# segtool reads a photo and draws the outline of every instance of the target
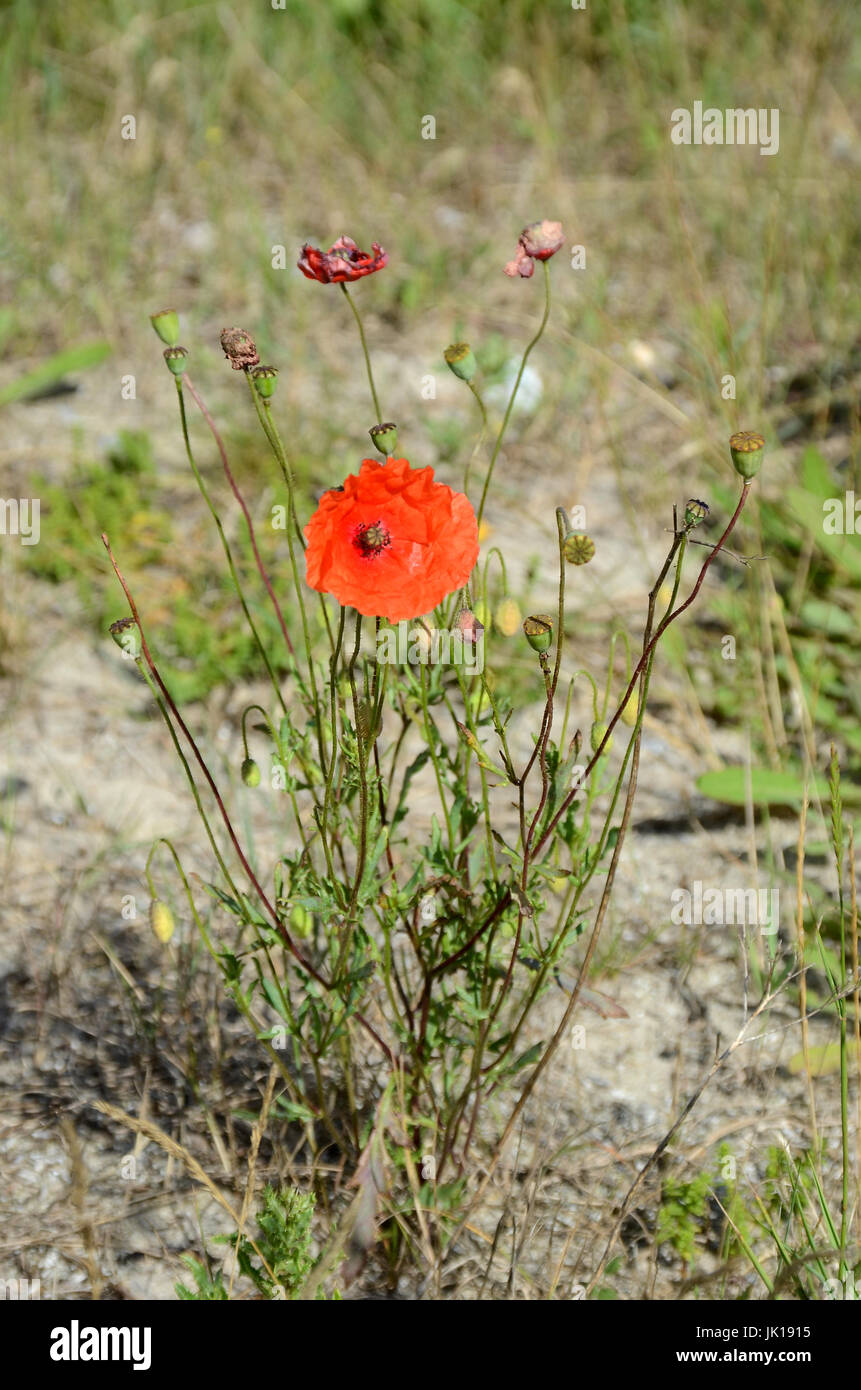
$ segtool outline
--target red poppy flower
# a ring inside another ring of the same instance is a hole
[[[512,277],[517,276],[528,278],[534,274],[534,260],[546,260],[553,256],[561,247],[564,241],[564,236],[561,222],[545,220],[531,224],[523,230],[519,238],[515,258],[504,267],[504,273]]]
[[[372,255],[362,251],[350,237],[341,236],[326,253],[306,243],[303,247],[298,266],[305,276],[324,284],[331,283],[351,282],[381,269],[387,264],[388,254],[375,242],[372,246]]]
[[[384,617],[394,623],[428,613],[448,594],[465,584],[478,558],[478,532],[475,514],[467,497],[434,480],[433,468],[412,469],[407,460],[389,457],[384,464],[372,459],[363,459],[359,474],[346,477],[342,489],[326,492],[305,531],[308,542],[306,560],[308,584],[315,590],[332,593],[343,606],[352,606],[364,615]]]

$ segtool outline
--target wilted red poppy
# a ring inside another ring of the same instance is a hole
[[[387,264],[388,255],[377,243],[373,243],[371,255],[362,251],[351,238],[342,235],[326,253],[306,243],[303,247],[298,266],[305,276],[324,284],[331,283],[351,282],[381,269]]]
[[[518,275],[524,278],[530,278],[534,272],[534,260],[547,260],[558,251],[564,242],[564,236],[561,222],[544,220],[528,225],[522,232],[519,238],[515,258],[504,267],[505,274],[513,277]]]
[[[428,613],[448,594],[465,584],[477,560],[479,547],[477,521],[469,498],[434,480],[433,468],[412,469],[407,459],[388,458],[384,464],[372,459],[363,459],[359,474],[346,477],[342,489],[326,492],[305,531],[308,542],[306,560],[308,584],[315,590],[332,593],[342,605],[355,607],[363,615],[384,617],[394,623]]]

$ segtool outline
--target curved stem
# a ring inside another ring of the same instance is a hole
[[[549,317],[551,305],[551,288],[549,268],[549,262],[545,260],[541,263],[544,274],[545,292],[545,305],[542,319],[537,331],[525,348],[518,372],[494,448],[483,488],[477,519],[480,526],[492,475],[510,419],[514,404],[529,356],[543,334]]]
[[[383,423],[380,405],[374,381],[368,347],[361,318],[354,302],[348,291],[346,283],[341,282],[340,286],[355,318],[359,333],[364,357],[369,384],[377,418],[375,423]]]
[[[203,415],[215,441],[229,485],[244,515],[257,567],[274,609],[284,639],[291,656],[295,659],[295,653],[281,609],[258,549],[254,527],[249,510],[234,478],[220,434],[211,415],[186,372],[183,377],[184,382]]]

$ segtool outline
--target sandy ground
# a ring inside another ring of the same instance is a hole
[[[4,554],[4,611],[16,638],[0,688],[0,792],[4,799],[0,957],[0,1220],[3,1276],[39,1278],[44,1298],[172,1298],[182,1251],[201,1251],[201,1235],[231,1229],[224,1211],[177,1161],[93,1108],[98,1100],[150,1118],[193,1152],[218,1186],[240,1204],[248,1126],[234,1112],[257,1105],[268,1063],[225,1006],[207,972],[184,1016],[176,997],[176,968],[149,933],[143,865],[153,837],[171,836],[189,868],[209,879],[209,851],[147,691],[110,642],[96,643],[70,588],[53,589],[18,571]],[[485,1236],[465,1233],[452,1255],[443,1290],[447,1297],[540,1298],[558,1273],[557,1295],[590,1281],[624,1191],[711,1065],[745,1021],[745,987],[736,934],[731,928],[673,926],[670,894],[698,878],[707,884],[750,883],[745,819],[697,796],[693,779],[717,756],[744,757],[743,736],[668,718],[660,701],[644,737],[639,794],[595,982],[626,1010],[626,1019],[580,1013],[583,1046],[562,1047],[534,1094],[474,1223]],[[541,467],[528,442],[506,448],[491,519],[494,540],[518,564],[553,541],[553,508],[587,499],[602,543],[576,600],[592,624],[619,613],[638,632],[650,579],[667,543],[662,520],[642,509],[645,481],[632,472],[621,480],[597,444],[569,466]],[[781,1000],[709,1085],[673,1151],[695,1171],[721,1139],[731,1144],[743,1180],[761,1182],[768,1144],[807,1141],[806,1086],[785,1065],[799,1047],[792,1003]],[[254,691],[217,692],[192,718],[254,834],[255,854],[265,870],[278,843],[271,803],[237,785],[237,713]],[[611,1282],[623,1297],[682,1297],[684,1269],[652,1247],[658,1176],[652,1176],[623,1227],[622,1264]],[[62,476],[63,456],[46,460],[42,434],[48,424],[80,427],[97,443],[111,432],[99,399],[87,385],[74,401],[16,407],[13,476],[49,464]],[[618,431],[626,438],[663,437],[638,392],[620,394]],[[554,990],[537,1010],[531,1040],[546,1036],[566,1001]],[[818,1082],[823,1133],[834,1140],[834,1078]],[[537,706],[519,711],[513,731],[514,746],[528,752]],[[188,1094],[182,1064],[191,1040],[199,1057],[199,1094]],[[796,823],[775,818],[770,831],[781,851],[795,847]],[[374,1297],[380,1277],[371,1264],[349,1296]],[[266,1143],[257,1176],[276,1176],[283,1157]],[[413,805],[419,827],[430,800],[430,784],[416,782]],[[138,405],[142,423],[152,388],[145,379]],[[421,1286],[404,1282],[401,1296],[420,1296]],[[812,1042],[832,1035],[815,1019]],[[707,1275],[714,1253],[704,1252],[698,1270]],[[486,1115],[487,1137],[505,1116]],[[676,501],[695,488],[685,475]],[[500,1220],[506,1237],[490,1252]],[[174,1054],[164,1040],[172,1019]],[[756,1283],[742,1270],[739,1288]]]

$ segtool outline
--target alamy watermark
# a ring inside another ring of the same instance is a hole
[[[857,500],[854,490],[848,490],[843,498],[837,497],[825,499],[822,504],[824,514],[822,526],[824,534],[835,535],[861,535],[861,496]]]
[[[691,890],[684,888],[675,889],[671,895],[671,921],[677,925],[737,925],[758,927],[766,935],[775,935],[779,926],[779,889],[731,888],[705,888],[701,880],[694,880]]]
[[[480,624],[476,624],[473,633],[465,633],[462,628],[446,629],[432,628],[423,624],[411,624],[404,620],[395,627],[383,628],[377,634],[377,660],[379,664],[422,665],[448,665],[462,667],[470,673],[481,673],[484,669],[484,633]]]
[[[40,499],[4,499],[0,498],[0,536],[17,535],[23,545],[33,545],[38,543],[40,538]]]
[[[732,108],[724,110],[709,107],[704,109],[702,101],[694,101],[692,112],[686,108],[676,108],[671,114],[670,138],[674,144],[697,145],[759,145],[760,155],[775,155],[779,149],[779,110],[775,108]]]

